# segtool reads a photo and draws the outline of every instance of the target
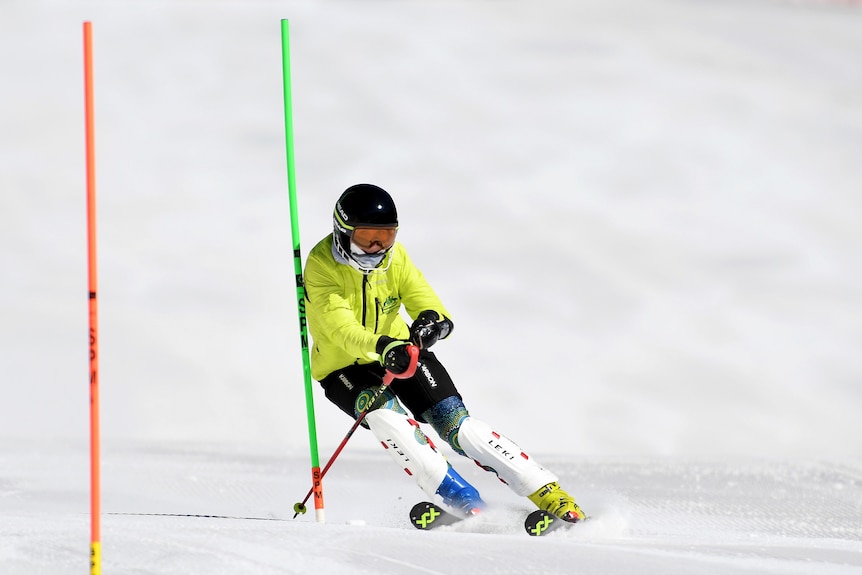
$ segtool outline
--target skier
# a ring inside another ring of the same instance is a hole
[[[572,497],[559,486],[557,476],[528,456],[519,446],[484,422],[470,416],[448,372],[429,348],[452,333],[453,320],[420,271],[415,267],[402,244],[395,242],[398,226],[397,210],[391,196],[382,188],[369,184],[357,184],[346,189],[336,202],[333,215],[333,233],[319,242],[310,252],[304,272],[307,322],[312,338],[312,377],[320,383],[328,399],[353,418],[366,408],[374,389],[379,388],[386,369],[396,375],[406,373],[410,360],[408,348],[411,343],[421,349],[414,376],[395,380],[377,400],[363,421],[396,461],[431,499],[439,495],[444,504],[463,515],[477,514],[486,506],[477,490],[460,475],[418,426],[427,423],[459,454],[472,459],[485,469],[493,472],[519,496],[525,496],[538,507],[567,521],[576,522],[586,517]],[[413,321],[409,327],[399,312],[403,305]]]

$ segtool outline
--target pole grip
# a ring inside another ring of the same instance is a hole
[[[414,375],[418,365],[419,349],[416,345],[410,344],[408,347],[408,353],[410,357],[410,362],[407,369],[400,374],[392,374],[388,371],[385,373],[393,379],[408,379]]]

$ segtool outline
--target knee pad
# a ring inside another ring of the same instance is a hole
[[[461,455],[465,455],[458,441],[458,434],[461,423],[468,418],[469,414],[460,397],[452,396],[439,402],[421,414],[422,418],[430,424],[437,434],[449,444],[453,450]]]
[[[399,402],[394,393],[388,387],[374,402],[372,406],[370,403],[375,391],[371,387],[360,392],[355,401],[354,408],[354,417],[358,417],[360,413],[366,410],[385,409],[394,411],[402,414],[406,414],[406,412]]]
[[[377,409],[367,414],[366,419],[373,434],[379,440],[395,462],[409,475],[415,478],[420,488],[432,499],[442,481],[446,477],[449,465],[446,459],[421,430],[418,423],[401,413],[388,409]]]
[[[555,475],[543,467],[521,450],[519,446],[486,424],[469,416],[461,424],[458,433],[458,441],[465,454],[487,470],[492,471],[518,495],[525,496],[533,493],[547,484],[558,480]]]

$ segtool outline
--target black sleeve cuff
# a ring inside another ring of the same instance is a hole
[[[444,316],[443,320],[440,323],[440,339],[444,339],[448,337],[454,329],[454,325],[452,321],[448,318]]]

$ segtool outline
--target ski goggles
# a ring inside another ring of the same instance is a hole
[[[380,228],[374,227],[356,227],[353,231],[351,237],[351,241],[358,247],[368,252],[388,251],[394,244],[397,231],[397,227],[384,227]]]

